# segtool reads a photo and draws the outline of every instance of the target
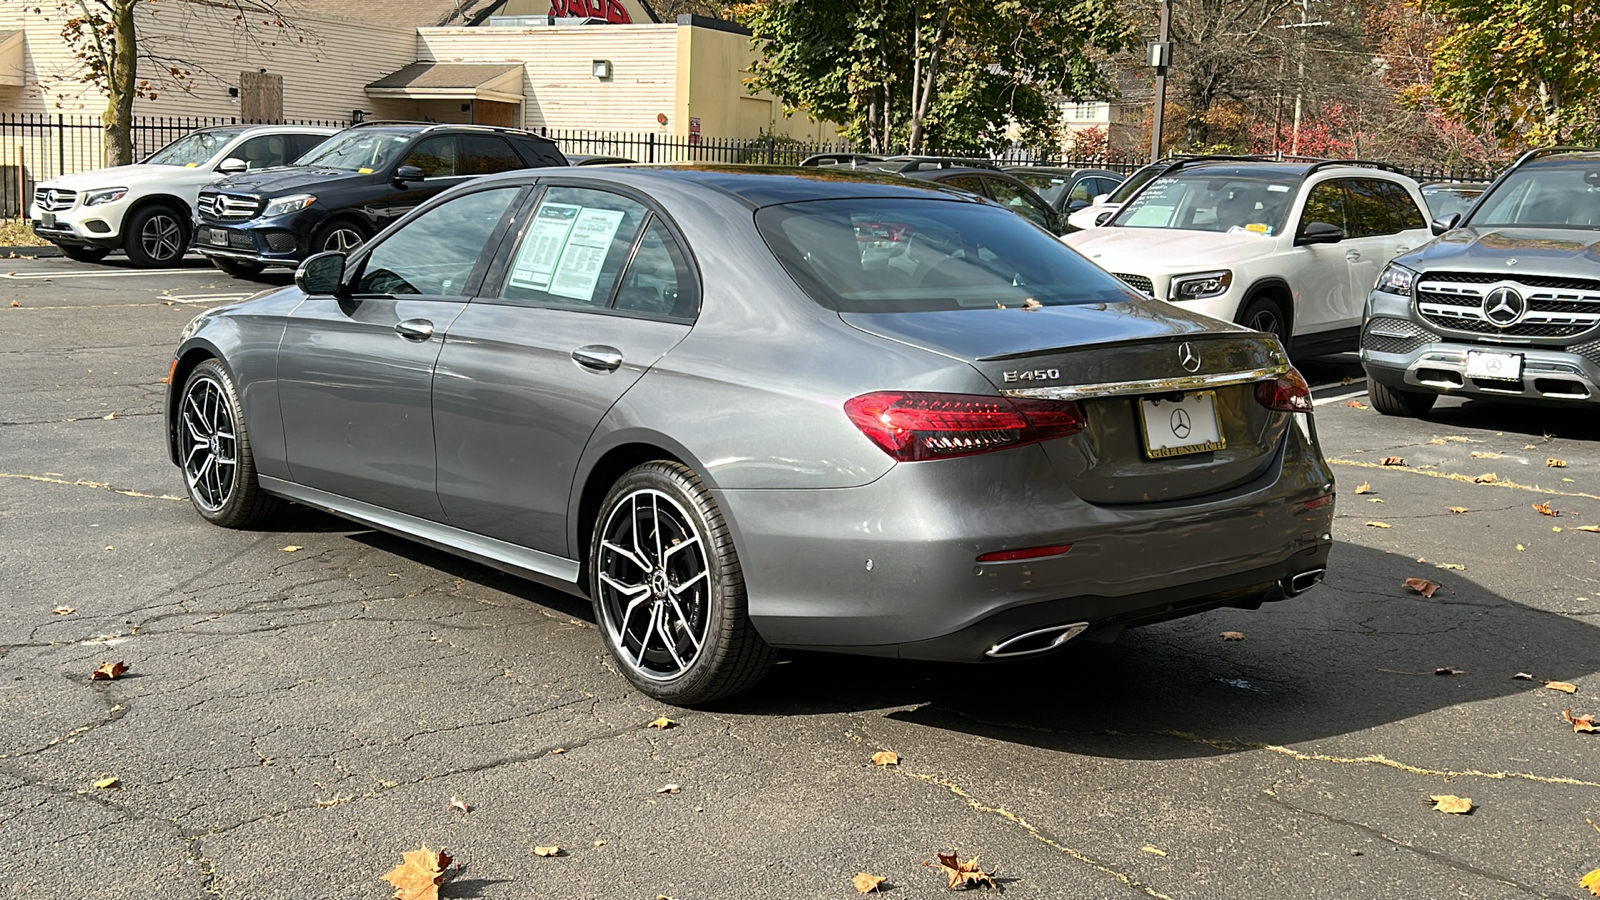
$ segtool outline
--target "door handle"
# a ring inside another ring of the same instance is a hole
[[[1361,256],[1360,252],[1354,249],[1346,250],[1345,256],[1347,260],[1354,262],[1360,260]]]
[[[1402,245],[1395,248],[1395,254],[1396,256],[1404,254],[1410,251],[1411,248],[1407,246]]]
[[[605,372],[614,371],[620,367],[623,358],[621,352],[615,348],[603,345],[587,345],[573,350],[570,357],[581,366],[592,370]]]
[[[431,321],[419,318],[404,320],[395,325],[394,331],[403,338],[416,342],[427,341],[434,333],[434,327]]]

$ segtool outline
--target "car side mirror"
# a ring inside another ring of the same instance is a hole
[[[1110,221],[1113,216],[1115,211],[1106,211],[1097,216],[1094,223],[1097,227],[1103,226]]]
[[[1430,223],[1430,230],[1433,235],[1437,236],[1442,235],[1454,228],[1460,220],[1460,213],[1452,213],[1433,219]]]
[[[215,171],[227,175],[242,173],[249,169],[249,164],[244,160],[230,156],[217,165]]]
[[[1342,228],[1326,222],[1314,221],[1306,224],[1302,229],[1295,242],[1298,245],[1329,244],[1341,242],[1346,236]]]
[[[343,285],[347,261],[344,254],[336,251],[329,251],[316,254],[308,258],[297,268],[294,279],[296,287],[307,295],[339,296]]]
[[[402,165],[396,169],[393,176],[393,180],[397,185],[410,181],[416,181],[425,179],[424,172],[419,167],[411,165]]]
[[[1069,213],[1076,212],[1086,208],[1090,205],[1089,201],[1081,199],[1068,201],[1066,208]]]
[[[1097,205],[1102,204],[1108,201],[1110,193],[1096,195],[1093,199],[1092,204]]]

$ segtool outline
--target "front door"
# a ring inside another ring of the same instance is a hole
[[[1293,332],[1295,337],[1313,335],[1340,327],[1347,316],[1351,294],[1351,283],[1344,242],[1330,244],[1297,245],[1292,252],[1295,258],[1291,270],[1295,278],[1291,286],[1294,293]],[[1311,222],[1322,222],[1336,226],[1348,232],[1345,191],[1338,180],[1330,180],[1315,184],[1310,188],[1294,233],[1299,236]]]

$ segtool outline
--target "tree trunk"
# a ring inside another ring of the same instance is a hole
[[[917,153],[922,137],[922,127],[937,79],[940,54],[945,42],[945,34],[951,11],[951,3],[945,3],[939,24],[933,37],[929,58],[921,89],[921,95],[916,106],[911,124],[907,150],[912,153]]]
[[[133,162],[133,142],[132,138],[133,104],[137,89],[137,40],[133,11],[138,0],[110,0],[112,36],[111,61],[106,77],[107,107],[102,117],[104,142],[103,155],[105,166],[127,165]]]

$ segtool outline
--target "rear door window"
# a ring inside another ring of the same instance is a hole
[[[462,135],[457,137],[460,159],[458,174],[470,176],[496,173],[522,168],[524,164],[505,139],[491,135]]]
[[[620,277],[651,214],[644,205],[628,197],[596,189],[556,186],[548,189],[525,224],[498,296],[503,300],[535,306],[554,306],[597,310],[610,308]],[[630,302],[645,303],[641,286]]]
[[[457,137],[453,135],[436,135],[422,140],[403,157],[399,165],[414,166],[422,170],[423,175],[428,178],[443,177],[455,177],[458,173],[458,152]]]
[[[1347,219],[1349,226],[1346,230],[1347,236],[1354,238],[1377,236],[1397,233],[1400,229],[1391,222],[1388,211],[1389,201],[1383,191],[1383,183],[1377,179],[1344,179],[1347,196]]]

